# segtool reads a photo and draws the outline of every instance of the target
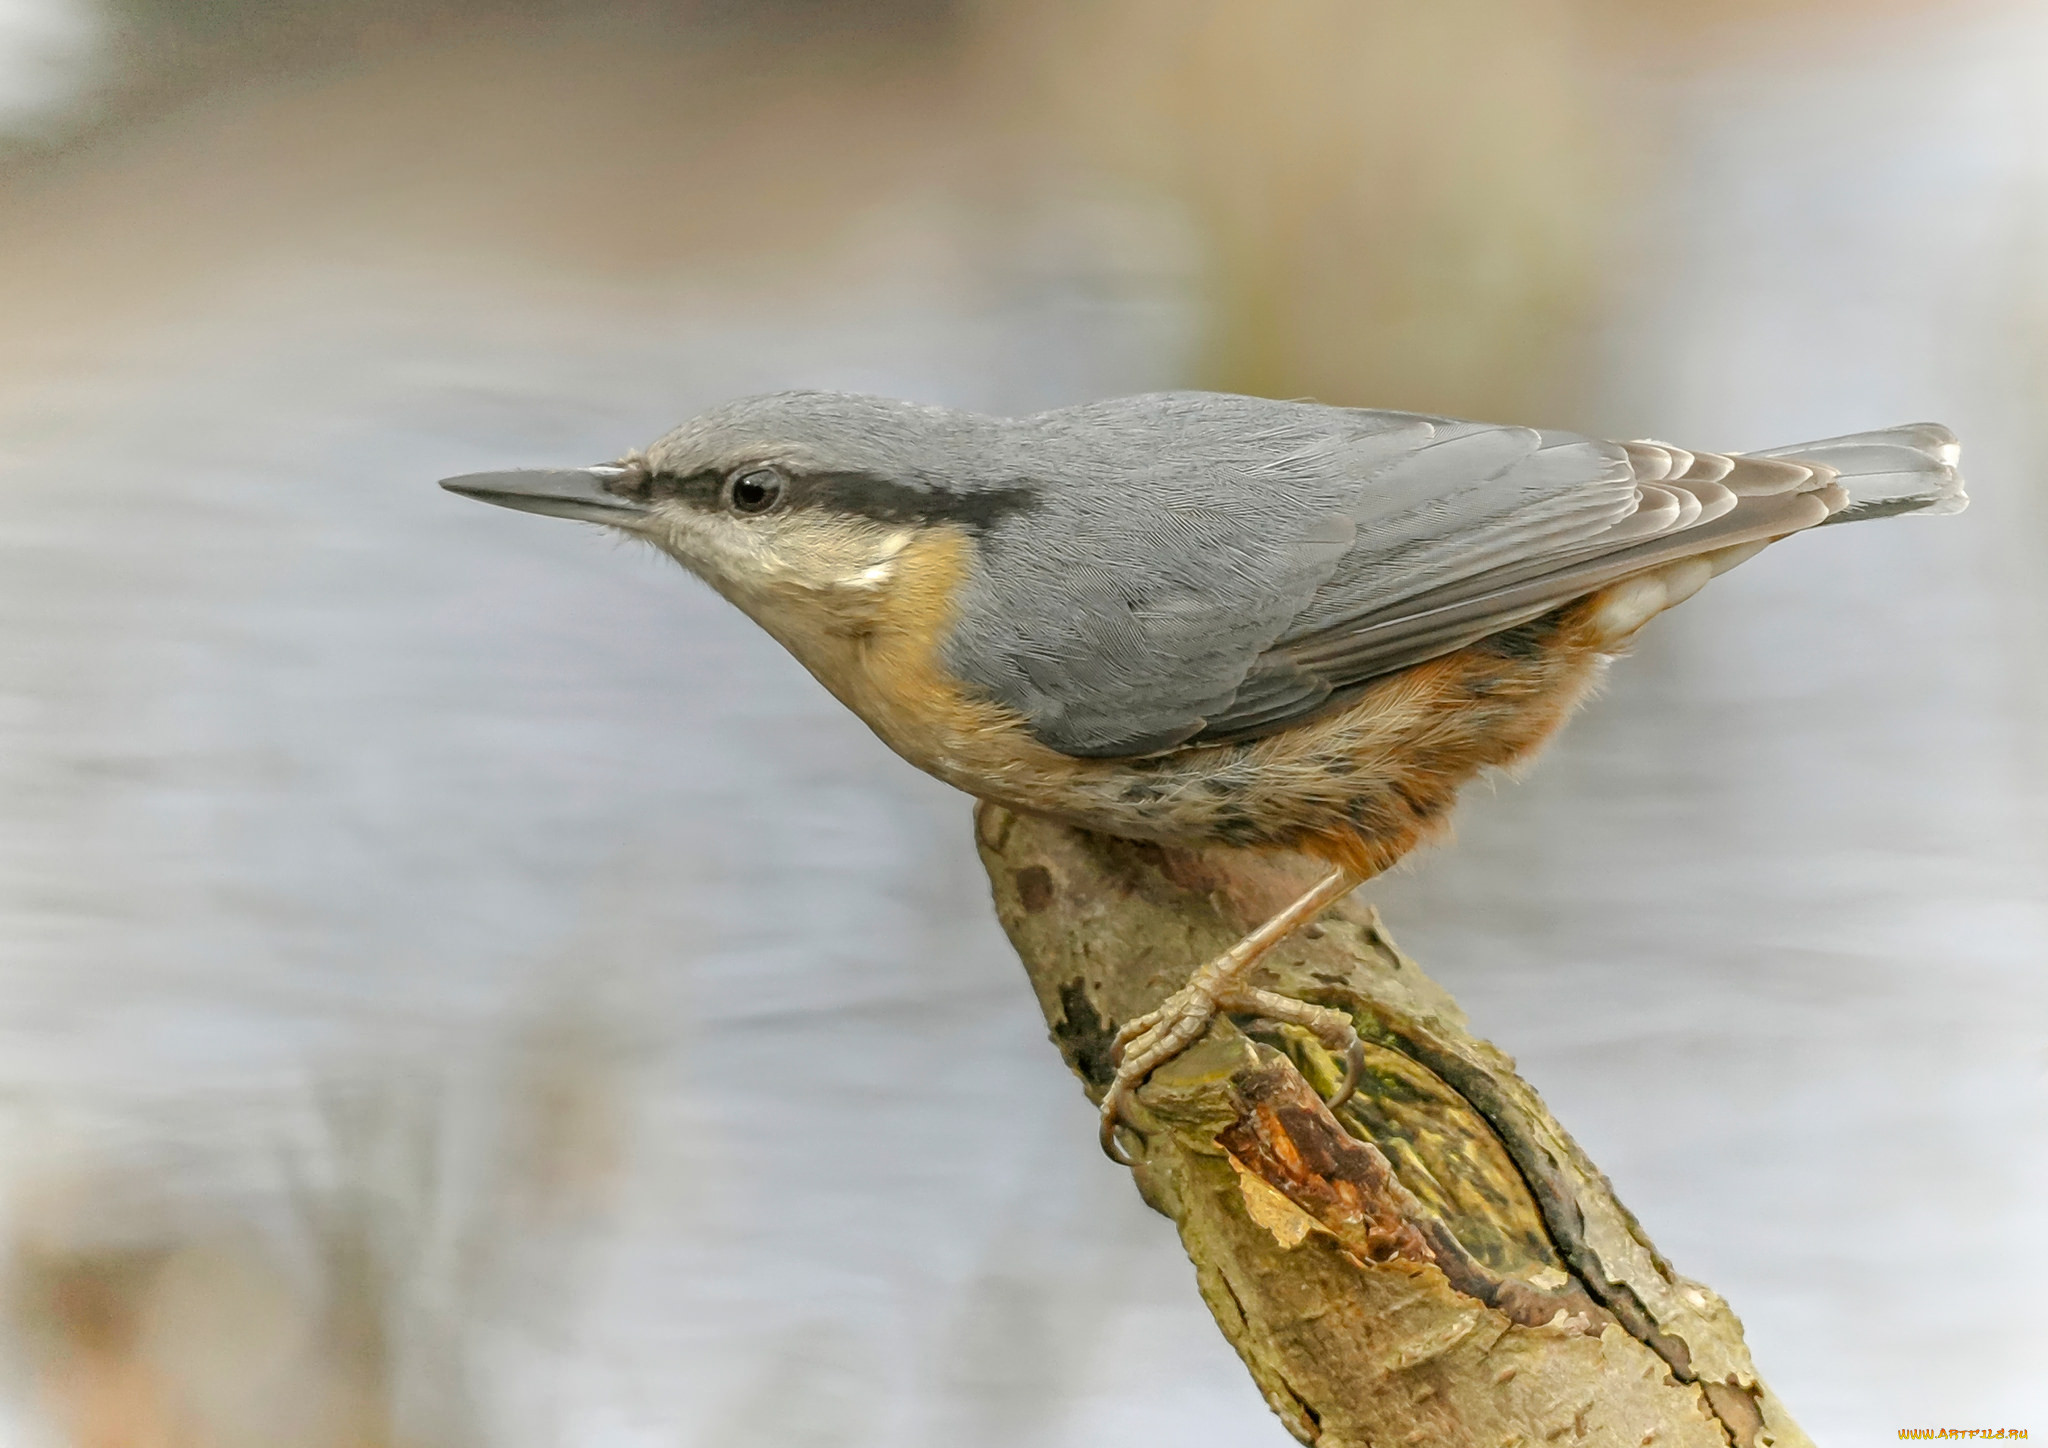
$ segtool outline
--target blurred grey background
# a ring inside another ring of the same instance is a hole
[[[1423,409],[1740,449],[1931,417],[1963,434],[1972,511],[1790,541],[1661,622],[1529,780],[1470,798],[1457,843],[1367,887],[1401,940],[1521,1062],[1679,1268],[1729,1296],[1768,1379],[1821,1443],[1874,1442],[1905,1426],[2048,1426],[2048,982],[2048,507],[2048,3],[1590,0],[703,0],[695,5],[272,0],[0,0],[0,1261],[6,1277],[0,1443],[231,1448],[1275,1444],[1287,1441],[1206,1316],[1171,1230],[1108,1164],[990,914],[962,799],[900,764],[750,625],[670,565],[583,528],[476,508],[431,486],[452,471],[609,458],[722,397],[785,386],[838,386],[1007,412],[1174,384]]]

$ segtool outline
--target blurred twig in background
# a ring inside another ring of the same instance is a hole
[[[1462,0],[1426,5],[1315,0],[1233,0],[1190,7],[1170,0],[991,5],[982,10],[989,81],[1010,94],[1007,122],[1033,151],[1055,136],[1071,164],[1095,171],[1100,183],[1157,191],[1177,200],[1199,235],[1208,265],[1198,380],[1228,391],[1530,420],[1570,408],[1603,247],[1629,169],[1631,138],[1602,113],[1598,44],[1573,0]]]

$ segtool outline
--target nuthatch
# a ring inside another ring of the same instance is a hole
[[[1439,830],[1464,782],[1527,757],[1559,727],[1611,657],[1652,617],[1775,540],[1822,523],[1964,507],[1953,434],[1929,423],[1738,456],[1401,413],[1186,392],[1138,396],[1008,419],[831,392],[793,392],[743,399],[711,411],[620,462],[582,469],[474,474],[442,485],[485,502],[608,525],[656,544],[753,618],[907,761],[977,797],[1120,837],[1306,852],[1332,867],[1316,885],[1116,1036],[1117,1073],[1100,1106],[1103,1148],[1128,1163],[1115,1132],[1129,1096],[1151,1071],[1196,1040],[1219,1010],[1300,1025],[1348,1060],[1340,1101],[1355,1082],[1363,1053],[1347,1016],[1248,984],[1250,968],[1277,943]]]

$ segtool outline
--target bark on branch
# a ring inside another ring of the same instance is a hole
[[[1133,1176],[1146,1201],[1176,1222],[1205,1300],[1277,1414],[1299,1440],[1329,1448],[1416,1444],[1509,1448],[1548,1443],[1683,1448],[1811,1448],[1754,1370],[1735,1315],[1713,1291],[1676,1275],[1506,1056],[1469,1033],[1457,1004],[1393,946],[1371,908],[1350,900],[1274,953],[1266,973],[1286,993],[1351,1012],[1368,1046],[1368,1068],[1354,1100],[1334,1115],[1322,1103],[1340,1068],[1308,1034],[1285,1027],[1252,1039],[1225,1025],[1155,1075],[1138,1098],[1147,1132]],[[1229,851],[1186,852],[1109,838],[981,805],[976,833],[1002,922],[1023,960],[1061,1053],[1097,1099],[1110,1079],[1108,1046],[1118,1024],[1154,1006],[1192,970],[1304,889],[1316,866]]]

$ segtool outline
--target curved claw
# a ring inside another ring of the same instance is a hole
[[[1128,1168],[1135,1166],[1135,1159],[1124,1150],[1116,1135],[1120,1121],[1123,1092],[1113,1083],[1103,1102],[1099,1132],[1099,1142],[1106,1156],[1118,1165]]]
[[[1333,1112],[1346,1103],[1354,1094],[1362,1076],[1365,1060],[1363,1041],[1354,1036],[1346,1053],[1346,1071],[1337,1089],[1324,1103]]]

